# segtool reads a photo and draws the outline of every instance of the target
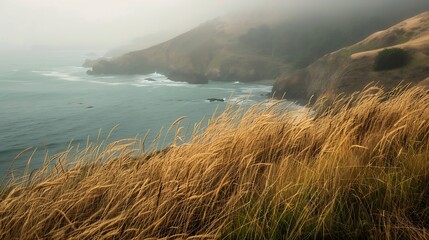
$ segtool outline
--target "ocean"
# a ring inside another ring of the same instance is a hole
[[[180,117],[186,116],[181,125],[193,124],[203,119],[209,119],[215,111],[221,112],[228,103],[222,102],[209,102],[208,98],[228,99],[232,102],[243,99],[249,99],[243,104],[250,105],[265,100],[271,91],[271,86],[262,84],[248,84],[236,82],[210,82],[204,85],[193,85],[182,82],[175,82],[158,73],[148,75],[124,76],[89,76],[81,65],[88,56],[88,51],[29,50],[17,52],[3,52],[0,61],[0,179],[12,170],[22,172],[32,151],[28,151],[17,159],[14,158],[22,151],[30,147],[38,149],[31,162],[30,169],[41,167],[47,150],[49,155],[64,151],[69,144],[84,146],[88,140],[94,142],[101,130],[101,139],[106,137],[109,131],[116,126],[110,139],[112,141],[127,138],[143,137],[149,130],[148,141],[163,127],[167,127]],[[93,58],[98,53],[91,53]]]

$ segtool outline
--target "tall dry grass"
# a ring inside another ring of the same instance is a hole
[[[327,106],[321,99],[314,107],[313,111],[303,110],[288,112],[280,102],[267,106],[259,104],[246,111],[230,108],[217,118],[211,120],[207,128],[201,131],[197,123],[190,142],[173,146],[163,151],[142,152],[142,147],[136,148],[141,142],[132,139],[116,142],[103,147],[92,145],[77,153],[67,151],[49,160],[58,162],[53,166],[48,160],[43,170],[21,179],[12,179],[0,194],[0,239],[153,239],[158,238],[179,239],[183,238],[196,239],[212,238],[239,239],[312,239],[326,238],[341,239],[429,239],[429,91],[419,88],[399,89],[386,93],[380,89],[372,87],[349,98],[339,98]],[[185,131],[176,121],[169,130],[175,134],[175,143],[184,138]]]

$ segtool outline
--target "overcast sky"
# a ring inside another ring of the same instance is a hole
[[[215,17],[249,8],[253,8],[257,5],[263,6],[283,4],[285,11],[293,9],[299,5],[307,9],[331,8],[335,6],[353,3],[359,5],[376,1],[401,1],[399,0],[0,0],[0,48],[19,48],[35,46],[78,47],[87,48],[110,49],[130,42],[134,39],[146,35],[169,32],[178,33],[191,29],[199,24]]]
[[[15,46],[20,47],[36,45],[63,46],[81,46],[107,48],[127,43],[135,38],[149,34],[167,31],[174,31],[179,32],[190,29],[202,22],[238,9],[250,1],[242,0],[0,0],[0,45],[11,47]]]

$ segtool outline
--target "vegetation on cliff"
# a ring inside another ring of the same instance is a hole
[[[409,62],[409,56],[406,50],[405,50],[398,48],[393,48],[389,49],[386,49],[380,52],[379,52],[374,61],[374,70],[377,71],[390,70],[403,67]]]
[[[261,103],[244,112],[233,105],[217,118],[210,120],[208,127],[203,130],[196,124],[189,143],[180,144],[184,138],[185,131],[177,121],[168,129],[176,136],[171,148],[156,152],[156,140],[149,152],[144,153],[142,141],[127,139],[107,145],[91,145],[75,154],[71,149],[48,160],[44,169],[20,179],[13,179],[0,191],[0,239],[132,239],[155,238],[178,239],[317,239],[322,238],[345,239],[429,239],[429,91],[422,88],[398,89],[387,93],[377,87],[369,87],[363,92],[328,103],[321,99],[311,108],[287,112],[281,102]],[[50,161],[57,161],[53,167]]]
[[[319,96],[326,93],[335,95],[341,93],[349,94],[362,89],[371,82],[376,82],[388,89],[392,89],[402,82],[418,85],[424,83],[425,79],[429,77],[429,12],[427,11],[384,30],[372,34],[361,42],[326,55],[307,67],[292,74],[285,74],[279,77],[274,86],[273,91],[279,98],[284,95],[288,98],[299,98],[306,99],[312,96]]]

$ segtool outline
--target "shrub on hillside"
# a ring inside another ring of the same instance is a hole
[[[379,53],[376,58],[374,64],[374,70],[377,71],[381,71],[395,69],[400,68],[406,65],[409,61],[409,57],[408,52],[404,50],[399,48],[392,48],[390,49],[386,49],[380,52]]]

